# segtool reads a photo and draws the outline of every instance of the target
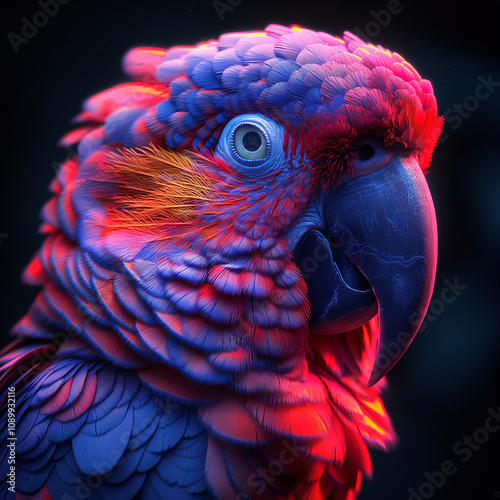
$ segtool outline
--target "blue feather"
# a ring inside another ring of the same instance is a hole
[[[137,108],[123,107],[108,116],[103,127],[103,138],[105,143],[113,143],[120,142],[129,128],[144,112],[144,108]]]
[[[207,89],[220,89],[221,85],[219,81],[215,78],[214,72],[212,70],[212,65],[211,61],[205,60],[197,64],[192,71],[187,75],[192,79],[193,83],[199,87]]]
[[[174,418],[170,415],[163,414],[161,418],[157,429],[147,443],[147,449],[154,453],[161,453],[169,450],[180,442],[183,438],[187,423],[187,415],[184,411],[180,411],[180,416],[178,412],[173,413]]]
[[[150,408],[143,408],[134,410],[134,418],[131,439],[128,445],[128,449],[134,450],[138,448],[143,447],[155,432],[158,427],[160,416],[156,412]]]
[[[235,65],[240,65],[242,62],[236,54],[236,50],[232,47],[218,52],[213,58],[212,63],[213,70],[214,74],[222,74],[224,70],[228,67]]]
[[[152,452],[146,448],[140,461],[137,467],[137,472],[146,472],[154,469],[163,457],[163,453],[156,453]],[[148,476],[148,481],[150,481],[151,475]]]
[[[103,499],[110,500],[115,500],[119,498],[123,500],[133,499],[140,491],[146,478],[146,473],[138,473],[136,472],[130,476],[118,486],[113,484],[108,484],[104,482],[95,490]]]
[[[148,476],[140,493],[140,500],[161,500],[164,498],[163,495],[163,482],[159,476],[157,475],[153,477],[154,472],[151,472]],[[157,492],[156,486],[159,490]]]
[[[81,432],[91,437],[96,437],[103,436],[112,431],[121,425],[127,414],[128,411],[133,411],[126,406],[117,406],[101,418],[87,424],[82,427]]]
[[[110,475],[106,479],[106,481],[112,484],[117,484],[125,482],[129,478],[133,475],[137,473],[137,468],[145,451],[145,448],[141,448],[133,451],[128,450],[119,464],[115,467]]]
[[[55,462],[61,460],[66,454],[70,452],[71,448],[71,444],[68,440],[57,446],[57,447],[54,454],[53,459]]]
[[[34,423],[27,434],[21,434],[18,428],[17,434],[20,436],[24,436],[24,440],[19,440],[17,444],[17,451],[22,454],[31,450],[36,446],[40,447],[42,450],[48,448],[51,444],[48,439],[44,439],[46,435],[50,420],[50,418],[45,415],[38,414]]]
[[[127,411],[125,416],[119,425],[112,429],[102,436],[99,436],[97,432],[92,436],[84,433],[80,433],[72,439],[73,449],[76,461],[81,471],[85,474],[102,474],[110,471],[120,460],[125,452],[132,428],[133,418],[133,411]]]
[[[68,453],[65,453],[63,457],[55,462],[55,471],[57,474],[57,479],[53,473],[51,476],[51,481],[57,485],[60,481],[71,484],[75,484],[78,473],[78,467],[74,459],[73,453],[71,449],[71,443],[70,448]]]
[[[25,468],[18,468],[16,471],[16,482],[22,485],[23,490],[28,493],[35,493],[46,483],[47,479],[54,468],[54,464],[50,462],[39,470],[35,471],[31,471]]]
[[[176,106],[169,100],[165,100],[156,106],[156,115],[157,119],[161,122],[167,122],[172,114],[174,114],[177,110]]]
[[[45,449],[40,447],[36,447],[31,450],[23,455],[23,460],[25,460],[23,467],[27,470],[34,472],[44,468],[47,464],[52,458],[56,449],[56,444],[51,444]]]
[[[157,68],[156,73],[156,77],[159,82],[165,84],[180,76],[184,74],[185,69],[184,68],[185,64],[183,59],[173,59],[171,60],[167,60],[161,63]]]

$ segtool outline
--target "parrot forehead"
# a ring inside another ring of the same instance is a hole
[[[222,34],[220,38],[189,47],[174,47],[167,50],[146,48],[133,50],[125,56],[124,67],[128,74],[135,79],[164,85],[169,88],[169,97],[155,107],[155,117],[164,125],[166,146],[174,149],[202,145],[212,147],[217,140],[220,129],[231,117],[245,113],[259,112],[276,120],[293,133],[333,124],[328,132],[341,136],[376,131],[382,136],[398,137],[407,142],[423,142],[431,122],[437,118],[437,107],[430,82],[423,80],[415,69],[398,54],[365,42],[349,32],[340,37],[295,26],[289,27],[270,25],[263,31]]]

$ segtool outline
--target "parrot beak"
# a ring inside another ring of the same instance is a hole
[[[344,332],[362,325],[378,312],[380,324],[379,342],[376,357],[368,385],[374,385],[396,364],[415,336],[424,318],[431,298],[435,277],[437,258],[437,234],[435,212],[429,190],[416,158],[394,158],[381,169],[347,180],[330,191],[325,198],[325,226],[333,244],[319,231],[310,231],[299,245],[295,257],[299,266],[314,250],[317,256],[326,255],[318,263],[314,273],[306,273],[304,277],[310,291],[311,313],[311,323],[328,322],[328,333]]]

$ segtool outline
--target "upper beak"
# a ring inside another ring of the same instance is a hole
[[[435,213],[428,186],[415,158],[394,158],[383,168],[348,180],[331,190],[326,197],[324,210],[326,230],[335,242],[327,257],[320,262],[316,272],[305,276],[309,291],[327,299],[312,301],[312,322],[330,321],[330,332],[343,331],[359,326],[375,315],[378,309],[380,324],[379,342],[375,361],[368,384],[373,385],[395,365],[415,336],[424,318],[433,291],[437,259],[437,235]],[[309,252],[306,246],[318,245],[327,251],[326,239],[318,232],[308,234],[297,253]]]

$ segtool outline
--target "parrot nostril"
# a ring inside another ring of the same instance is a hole
[[[375,154],[375,149],[369,144],[364,144],[360,146],[358,154],[361,161],[367,161],[371,159]]]

